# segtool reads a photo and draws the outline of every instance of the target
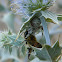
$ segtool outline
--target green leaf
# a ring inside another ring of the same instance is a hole
[[[31,54],[30,57],[29,61],[30,60],[31,62],[34,58],[35,60],[35,58],[34,54]]]
[[[47,20],[47,18],[52,19],[51,21],[55,23],[59,24],[57,17],[57,15],[56,14],[51,12],[47,10],[43,11],[42,12],[42,16],[44,16]],[[50,22],[50,21],[49,20],[49,22]]]
[[[13,47],[9,46],[9,51],[11,55],[12,49],[12,48]]]
[[[34,50],[36,51],[36,56],[41,60],[47,61],[47,60],[51,61],[51,57],[49,56],[48,52],[45,47],[43,48],[41,49],[43,50],[37,50],[39,49]]]
[[[44,16],[40,17],[40,19],[42,23],[43,28],[45,37],[46,39],[46,44],[51,46],[50,38],[49,35],[46,22],[44,17],[42,17]]]
[[[61,53],[61,47],[59,45],[59,41],[57,41],[50,50],[48,49],[50,48],[46,47],[50,55],[53,60],[56,60]]]
[[[8,51],[9,51],[10,55],[12,51],[12,48],[10,44],[6,45],[8,44],[4,45],[5,50]]]
[[[59,42],[57,41],[53,46],[53,47],[48,46],[50,45],[45,45],[41,50],[37,49],[35,49],[36,53],[36,56],[41,60],[47,61],[51,61],[55,62],[60,55],[61,53],[61,47],[59,46]]]
[[[54,23],[52,19],[48,18],[46,18],[46,22],[49,22]]]
[[[30,62],[52,62],[50,61],[42,61],[37,58],[34,59]]]
[[[19,59],[20,57],[20,48],[17,48],[17,55]]]
[[[39,43],[43,45],[47,43],[46,42],[45,36],[42,36],[39,42],[41,42]]]
[[[12,33],[9,29],[8,34],[9,35],[13,34]]]
[[[25,54],[26,50],[25,52],[26,48],[25,50],[25,45],[23,45],[21,50],[24,56]]]
[[[62,21],[62,17],[57,17],[59,21]]]
[[[62,21],[62,15],[58,15],[57,19],[60,21]]]
[[[35,36],[38,42],[42,45],[46,44],[46,40],[44,35],[42,35],[42,32],[40,32],[36,35]]]
[[[15,42],[15,40],[17,36],[16,35],[7,36],[9,37],[10,40],[11,38],[11,43],[9,44],[16,46],[22,46],[24,43],[24,39],[20,36]]]

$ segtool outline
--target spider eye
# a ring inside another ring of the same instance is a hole
[[[24,34],[25,39],[28,34],[28,32],[27,30]]]

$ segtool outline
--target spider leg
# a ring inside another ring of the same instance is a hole
[[[29,60],[32,50],[32,48],[28,47],[27,50],[28,48],[28,58]]]

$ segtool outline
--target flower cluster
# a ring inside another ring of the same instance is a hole
[[[27,17],[28,16],[29,18],[29,14],[30,15],[35,11],[39,9],[41,10],[45,10],[51,6],[53,2],[53,0],[15,0],[17,1],[13,1],[11,5],[11,9],[15,11],[16,13],[20,14],[20,13],[26,16]]]

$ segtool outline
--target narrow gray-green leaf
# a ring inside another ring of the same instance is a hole
[[[46,22],[44,17],[42,17],[44,16],[40,17],[40,19],[42,23],[43,28],[45,37],[46,39],[46,44],[51,46],[50,38],[49,35]]]
[[[36,55],[40,60],[49,61],[47,60],[51,61],[51,58],[48,52],[45,47],[43,48],[42,49],[42,50],[35,49],[36,53]]]
[[[57,15],[56,14],[51,12],[47,10],[43,11],[42,12],[42,16],[46,17],[44,18],[48,18],[52,19],[53,22],[59,24],[57,17]]]
[[[24,56],[26,51],[25,50],[25,45],[23,45],[21,50],[23,54]]]
[[[9,51],[11,55],[12,49],[12,48],[13,47],[9,46]]]

